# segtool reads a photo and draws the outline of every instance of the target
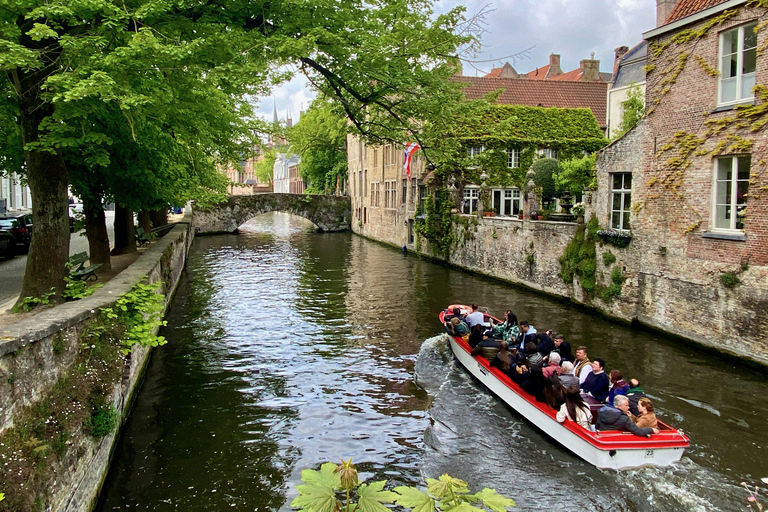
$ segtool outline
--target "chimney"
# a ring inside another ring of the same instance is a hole
[[[656,26],[658,27],[664,25],[677,4],[678,0],[656,0],[657,5],[656,14]]]
[[[599,69],[600,60],[594,60],[594,54],[593,52],[590,59],[585,59],[580,61],[580,70],[582,74],[580,81],[596,81],[600,80]]]
[[[559,54],[550,54],[549,59],[549,69],[546,77],[547,79],[555,77],[564,74],[560,66],[560,58],[561,58]]]
[[[620,61],[623,57],[630,49],[626,46],[621,46],[614,49],[615,55],[614,64],[612,73],[612,77],[611,81],[615,81],[616,75],[618,71]]]

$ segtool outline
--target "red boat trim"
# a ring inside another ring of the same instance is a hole
[[[498,369],[490,366],[490,362],[480,355],[473,358],[508,388],[543,413],[549,416],[551,420],[562,426],[599,449],[608,451],[613,450],[632,449],[641,450],[645,449],[678,448],[686,448],[690,446],[689,438],[677,430],[661,422],[666,427],[671,430],[663,430],[658,434],[653,434],[650,439],[637,436],[629,432],[613,431],[592,432],[588,431],[571,420],[567,420],[563,423],[557,422],[556,411],[545,404],[537,401]],[[471,348],[461,337],[451,336],[462,349],[471,355]],[[464,310],[469,309],[465,306],[459,305],[453,305],[448,308],[459,307]],[[444,324],[444,311],[439,314],[440,321]],[[492,318],[497,322],[501,321],[486,314],[487,318]]]

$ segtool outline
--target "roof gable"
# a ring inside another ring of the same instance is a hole
[[[725,2],[726,0],[679,0],[665,22],[665,24],[668,24],[701,11]]]

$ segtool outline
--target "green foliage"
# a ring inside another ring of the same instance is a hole
[[[597,287],[596,272],[597,268],[596,251],[596,235],[599,225],[596,218],[592,218],[587,224],[578,226],[575,236],[568,245],[559,260],[561,267],[561,277],[565,283],[572,283],[575,276],[579,276],[582,287],[586,293],[591,295]]]
[[[618,265],[612,269],[611,276],[611,282],[608,287],[599,286],[599,295],[602,300],[607,303],[612,301],[615,298],[621,295],[622,288],[625,278],[620,267]]]
[[[429,243],[433,251],[440,253],[448,260],[451,248],[456,241],[451,229],[453,221],[452,222],[451,209],[455,206],[448,189],[442,188],[436,191],[434,197],[428,197],[425,202],[426,217],[422,222],[417,222],[415,226],[417,233],[425,238]]]
[[[720,281],[723,286],[727,288],[733,288],[741,282],[738,276],[735,272],[729,272],[723,272],[720,276]]]
[[[118,424],[119,414],[113,405],[100,405],[92,409],[90,417],[89,431],[92,436],[98,438],[104,437],[114,431]]]
[[[314,100],[307,111],[303,114],[298,124],[288,131],[288,135],[291,145],[291,151],[301,156],[301,161],[299,165],[301,176],[310,181],[307,189],[308,193],[332,193],[336,190],[337,180],[340,184],[347,177],[347,159],[346,148],[347,122],[346,118],[335,111],[331,102],[326,98],[321,97]]]
[[[64,278],[65,284],[65,288],[62,294],[63,298],[68,301],[78,300],[92,295],[95,291],[104,286],[104,283],[98,283],[88,286],[85,280],[77,279],[72,278],[69,274]],[[68,274],[72,269],[72,265],[68,263]]]
[[[31,311],[39,306],[54,306],[54,298],[56,292],[54,287],[51,292],[44,294],[40,297],[29,296],[22,298],[20,302],[15,305],[12,309],[12,313],[27,312]]]
[[[264,158],[255,164],[254,173],[260,183],[273,183],[274,167],[277,157],[277,151],[274,147],[266,150],[265,149]]]
[[[610,252],[607,252],[603,253],[602,258],[604,266],[608,267],[614,263],[615,263],[617,259],[615,255],[609,251]]]
[[[625,231],[613,229],[609,229],[607,230],[601,230],[597,231],[597,236],[603,241],[616,247],[623,248],[628,246],[632,239],[631,233]]]
[[[545,204],[549,204],[556,195],[554,176],[560,172],[560,165],[557,159],[547,158],[543,158],[535,161],[531,167],[535,174],[534,178],[534,182],[542,189],[541,198]]]
[[[461,512],[482,512],[488,510],[495,512],[504,512],[515,505],[514,501],[503,496],[492,489],[486,488],[476,494],[471,494],[466,482],[445,474],[436,479],[426,479],[427,487],[426,491],[410,486],[399,486],[390,491],[384,490],[387,481],[380,481],[369,483],[358,483],[357,472],[350,460],[339,466],[330,462],[322,465],[319,471],[303,469],[301,479],[305,483],[297,486],[299,496],[292,501],[291,506],[304,512],[386,512],[392,510],[410,510],[414,512],[435,512],[439,510]]]
[[[112,308],[103,308],[102,310],[108,318],[115,320],[125,326],[126,331],[122,343],[124,348],[123,353],[128,354],[134,345],[145,347],[150,346],[154,347],[166,344],[165,338],[154,333],[155,329],[167,323],[161,317],[164,306],[164,295],[157,292],[162,282],[158,281],[152,284],[139,283],[132,287],[130,291],[120,297]]]
[[[618,139],[634,127],[643,117],[645,109],[645,102],[644,93],[638,84],[632,84],[628,90],[627,99],[621,103],[622,109],[622,114],[621,121],[616,131],[613,135],[613,139]]]
[[[596,155],[589,155],[562,161],[560,163],[560,169],[553,177],[557,191],[561,192],[568,191],[575,197],[580,196],[584,190],[597,190],[597,180],[595,171],[596,167]]]
[[[59,333],[52,341],[52,350],[53,354],[58,355],[62,354],[66,348],[66,342],[63,336]]]

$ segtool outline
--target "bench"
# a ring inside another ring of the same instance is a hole
[[[137,247],[141,247],[149,244],[151,240],[150,239],[145,232],[143,228],[138,228],[136,232],[135,240],[136,240]]]
[[[95,272],[102,264],[98,264],[85,266],[85,262],[89,260],[89,255],[85,252],[74,254],[69,258],[68,262],[70,266],[70,278],[74,279],[87,281],[92,277],[94,281],[98,278]]]

